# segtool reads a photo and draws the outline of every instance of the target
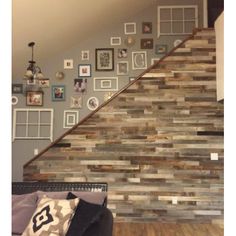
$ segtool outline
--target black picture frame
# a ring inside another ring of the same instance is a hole
[[[12,84],[12,94],[22,94],[23,92],[23,84],[14,84],[16,83]]]
[[[95,70],[98,71],[114,71],[114,48],[99,48],[95,49]]]

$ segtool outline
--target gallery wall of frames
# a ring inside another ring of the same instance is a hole
[[[117,92],[140,74],[146,69],[156,62],[191,33],[194,27],[202,27],[202,5],[201,1],[189,0],[187,6],[185,1],[179,1],[179,5],[165,5],[166,1],[162,0],[160,5],[145,10],[133,18],[127,17],[127,22],[120,22],[111,28],[99,30],[96,34],[75,45],[68,45],[68,50],[45,60],[41,64],[46,79],[31,81],[24,80],[22,75],[18,75],[18,78],[13,78],[12,87],[13,131],[13,160],[18,159],[23,164],[35,154],[61,135],[68,129],[72,127],[89,114],[98,108],[101,104],[109,99]],[[22,176],[22,170],[13,162],[13,180],[21,181]],[[27,150],[21,150],[22,143],[30,139]],[[30,85],[32,89],[25,89]]]

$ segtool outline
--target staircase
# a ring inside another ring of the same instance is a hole
[[[78,124],[68,131],[24,166],[24,181],[51,181],[108,182],[109,186],[108,199],[108,206],[112,211],[116,221],[139,222],[156,221],[182,223],[186,222],[205,223],[223,223],[223,217],[224,166],[223,145],[223,104],[217,103],[216,98],[216,81],[215,34],[213,29],[194,30],[194,34],[165,56],[159,62],[142,73],[137,79],[133,81]],[[219,160],[215,161],[210,160],[211,153],[218,153]]]

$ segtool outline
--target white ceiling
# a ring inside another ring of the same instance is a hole
[[[13,58],[12,62],[13,64],[12,73],[13,79],[21,78],[23,76],[29,60],[31,56],[31,49],[27,46],[30,41],[36,41],[35,52],[37,63],[58,53],[65,50],[69,47],[78,44],[78,42],[95,34],[105,27],[112,27],[112,25],[120,22],[124,22],[132,16],[137,14],[144,9],[152,5],[156,4],[156,0],[12,0],[13,9],[12,13],[13,37]]]

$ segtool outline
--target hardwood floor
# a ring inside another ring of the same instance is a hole
[[[133,223],[119,222],[115,222],[113,228],[113,236],[223,236],[224,234],[224,229],[218,225],[206,224],[179,224],[157,223]]]

